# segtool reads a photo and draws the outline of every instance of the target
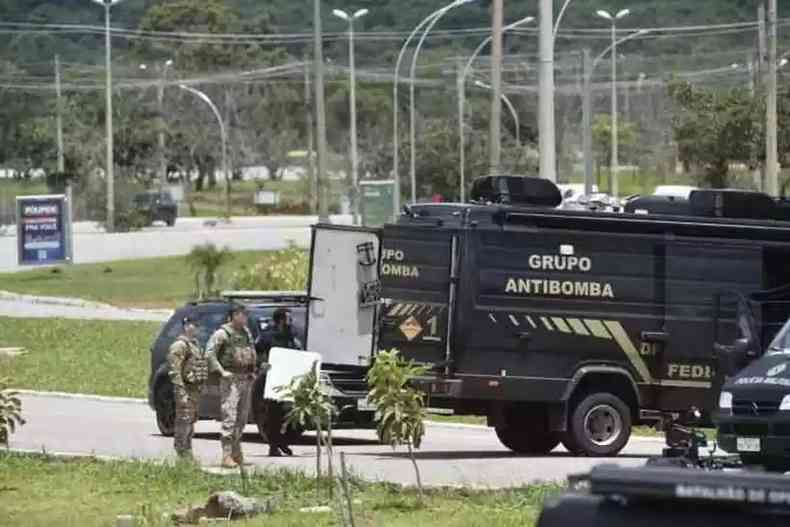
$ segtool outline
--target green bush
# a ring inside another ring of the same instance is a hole
[[[16,392],[7,389],[7,381],[4,379],[0,379],[0,445],[7,445],[10,435],[15,432],[16,428],[23,425],[25,422],[21,415],[21,402]]]
[[[301,291],[305,290],[307,281],[307,271],[309,263],[309,258],[306,252],[292,245],[287,249],[270,253],[263,256],[256,264],[249,266],[244,266],[234,273],[231,280],[232,287],[237,290],[278,290]]]

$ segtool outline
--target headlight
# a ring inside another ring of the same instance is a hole
[[[781,402],[779,409],[782,410],[790,410],[790,394],[786,395],[785,395]]]
[[[726,409],[731,410],[732,406],[733,398],[732,393],[728,392],[721,392],[719,400],[719,409]],[[790,399],[787,403],[790,404]]]

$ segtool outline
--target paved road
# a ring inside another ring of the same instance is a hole
[[[572,458],[560,448],[550,455],[538,457],[518,457],[502,447],[491,429],[429,425],[422,449],[418,453],[423,480],[428,485],[461,485],[491,488],[514,486],[540,481],[562,481],[570,474],[588,471],[595,463],[612,462],[629,466],[643,465],[647,456],[659,454],[663,445],[660,440],[638,438],[631,441],[624,454],[614,459]],[[10,439],[12,448],[102,455],[144,459],[161,459],[171,455],[172,439],[163,437],[157,431],[152,412],[143,404],[25,395],[23,399],[24,416],[29,423]],[[413,484],[413,469],[405,454],[377,444],[374,431],[337,431],[336,450],[345,452],[354,472],[368,480]],[[313,473],[315,464],[315,451],[309,434],[303,443],[294,447],[296,458],[267,458],[268,447],[258,439],[254,427],[248,427],[245,437],[245,451],[247,459],[258,467],[271,468],[289,467]],[[219,426],[212,422],[200,422],[196,430],[195,451],[204,465],[215,466],[219,461]]]
[[[58,318],[84,320],[110,320],[163,322],[168,320],[171,313],[167,310],[145,310],[123,309],[107,305],[86,303],[82,305],[63,305],[44,302],[34,302],[10,298],[4,298],[0,293],[0,317],[29,318]]]
[[[219,221],[206,223],[204,219],[184,218],[173,228],[158,226],[131,233],[108,234],[98,231],[89,224],[78,224],[74,234],[74,249],[75,263],[87,263],[129,259],[185,255],[196,245],[210,242],[220,246],[228,246],[234,250],[271,250],[284,248],[291,242],[301,247],[308,247],[310,237],[310,226],[317,221],[317,217],[305,216],[290,217],[267,217],[235,218],[228,224]],[[0,236],[0,272],[16,271],[21,270],[17,265],[17,240],[15,236]],[[349,223],[351,217],[335,216],[330,219],[335,223]]]

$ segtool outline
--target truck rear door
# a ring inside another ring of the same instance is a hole
[[[308,290],[311,297],[307,321],[306,350],[321,353],[323,364],[338,366],[367,366],[372,356],[376,334],[375,324],[380,295],[379,267],[380,249],[379,234],[376,230],[353,227],[325,225],[313,226]]]
[[[384,227],[382,245],[382,295],[384,302],[382,314],[380,349],[398,349],[404,358],[449,368],[450,350],[448,342],[452,322],[451,273],[454,259],[453,252],[458,248],[457,235],[453,231],[441,229],[392,225]]]

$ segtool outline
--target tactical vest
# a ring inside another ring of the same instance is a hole
[[[185,338],[180,337],[179,339],[186,344],[189,353],[182,366],[182,377],[187,384],[194,385],[200,385],[207,381],[209,374],[208,363],[205,356],[197,345]]]
[[[252,343],[252,339],[248,330],[237,331],[229,329],[225,326],[221,326],[220,330],[225,332],[228,338],[221,348],[218,352],[218,360],[223,368],[234,373],[250,373],[254,372],[256,363],[256,353]]]

